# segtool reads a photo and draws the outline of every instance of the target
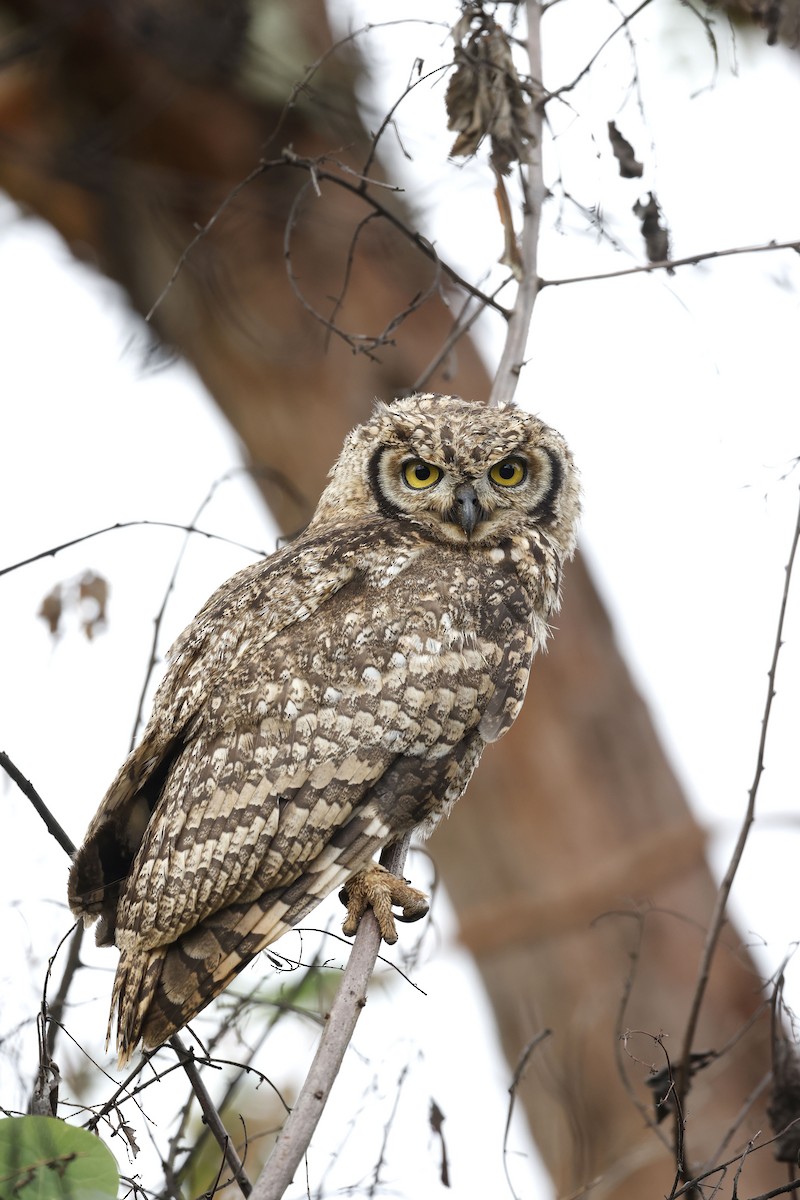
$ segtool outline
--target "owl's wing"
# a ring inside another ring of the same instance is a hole
[[[126,1061],[141,1037],[146,1048],[154,1048],[183,1026],[230,983],[255,955],[305,918],[318,903],[364,866],[389,842],[417,823],[421,797],[458,799],[480,757],[483,741],[474,730],[457,742],[449,756],[437,759],[398,757],[371,787],[342,824],[324,831],[321,850],[301,862],[290,883],[278,885],[249,900],[244,899],[221,908],[168,944],[143,953],[135,946],[122,950],[112,1000],[112,1015],[117,1015],[117,1038],[121,1061]]]
[[[139,744],[122,766],[94,816],[70,872],[68,894],[72,912],[89,922],[100,916],[97,939],[100,944],[113,944],[117,906],[123,885],[164,786],[175,765],[196,738],[198,723],[211,702],[221,680],[229,677],[246,656],[259,654],[252,644],[256,635],[261,649],[295,623],[308,619],[328,600],[357,577],[364,544],[338,554],[322,539],[309,539],[309,553],[296,560],[292,546],[239,572],[215,593],[169,651],[170,667],[154,699],[153,713]],[[294,565],[291,572],[286,571],[289,557]]]
[[[521,625],[517,623],[509,634],[504,646],[501,660],[496,672],[494,689],[481,716],[479,731],[484,741],[488,743],[496,741],[508,731],[518,715],[525,697],[530,671],[530,666],[534,648],[535,636],[529,624]]]
[[[116,941],[122,951],[115,989],[120,1050],[125,1057],[142,1034],[153,1045],[184,1024],[258,952],[309,912],[323,897],[368,863],[376,850],[452,804],[463,791],[483,742],[475,730],[492,696],[500,651],[487,646],[429,647],[419,632],[431,621],[430,607],[404,614],[403,628],[387,647],[380,640],[362,653],[357,642],[329,660],[327,673],[312,686],[293,674],[318,638],[312,630],[305,645],[291,634],[272,645],[273,660],[258,666],[262,677],[253,692],[243,674],[208,706],[218,732],[212,740],[202,723],[169,774],[119,904]],[[363,612],[352,619],[352,604],[369,603],[357,594],[331,603],[346,609],[341,626],[363,630],[368,623]],[[335,612],[326,613],[326,627],[336,631]]]
[[[336,833],[380,794],[387,828],[374,831],[381,841],[424,820],[434,806],[447,806],[447,798],[433,792],[432,777],[442,787],[442,767],[433,772],[427,786],[405,793],[387,785],[386,774],[402,760],[443,762],[476,726],[492,700],[494,671],[487,668],[487,648],[421,650],[418,628],[427,614],[405,614],[405,630],[388,646],[374,645],[362,654],[358,646],[336,647],[309,680],[308,657],[317,652],[319,629],[294,629],[272,644],[266,661],[248,664],[212,696],[187,745],[171,767],[119,901],[116,944],[147,949],[172,942],[220,908],[287,887],[323,855]],[[337,606],[345,627],[365,628],[366,619],[355,609],[364,597],[339,595],[325,616],[335,630]]]

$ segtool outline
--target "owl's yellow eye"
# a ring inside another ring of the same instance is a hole
[[[502,487],[514,487],[523,482],[527,474],[527,467],[523,460],[511,457],[497,463],[489,470],[489,478],[495,484]]]
[[[439,468],[420,459],[414,459],[403,464],[402,471],[403,477],[407,485],[415,490],[423,490],[433,487],[440,479],[443,473]]]

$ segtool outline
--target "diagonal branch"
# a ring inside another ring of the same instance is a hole
[[[71,858],[76,852],[76,847],[39,795],[30,781],[26,779],[10,758],[4,751],[0,751],[0,765],[28,799],[44,822],[49,832]]]
[[[202,1110],[205,1121],[221,1148],[224,1156],[243,1195],[248,1198],[252,1193],[253,1187],[246,1173],[242,1162],[200,1075],[192,1053],[177,1034],[170,1037],[170,1044],[177,1055],[190,1081],[193,1090]]]
[[[360,1014],[366,1003],[366,989],[380,949],[381,936],[374,914],[369,909],[362,919],[336,996],[333,1003],[309,1073],[267,1163],[254,1185],[250,1200],[281,1200],[307,1150],[341,1065]],[[401,875],[411,835],[407,835],[404,839],[387,847],[381,855],[381,864],[394,875]]]

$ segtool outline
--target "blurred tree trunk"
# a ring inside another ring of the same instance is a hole
[[[679,1049],[714,888],[704,857],[703,841],[623,662],[584,563],[568,573],[559,632],[548,655],[538,661],[524,713],[507,739],[489,750],[467,797],[433,840],[433,852],[491,999],[510,1067],[533,1036],[547,1026],[553,1035],[535,1051],[518,1092],[559,1195],[575,1193],[626,1200],[665,1195],[673,1184],[672,1159],[626,1093],[614,1060],[622,1052],[629,1089],[649,1105],[646,1062],[663,1067],[662,1051],[641,1033],[629,1041],[627,1060],[617,1040],[626,1029],[668,1034],[673,1058]],[[358,168],[369,147],[354,108],[355,57],[332,56],[293,108],[281,109],[291,86],[330,43],[320,2],[267,4],[272,41],[260,48],[258,92],[247,83],[247,6],[234,3],[203,7],[182,3],[67,6],[6,1],[0,11],[10,30],[0,80],[0,184],[24,206],[52,222],[78,254],[121,283],[139,312],[147,312],[193,237],[261,158],[277,159],[285,146],[312,158],[338,146],[337,155]],[[413,386],[448,337],[453,317],[436,288],[373,356],[358,354],[309,315],[287,282],[283,239],[290,209],[307,175],[289,164],[267,170],[230,200],[206,236],[197,241],[152,321],[160,337],[191,361],[239,435],[251,462],[281,473],[263,477],[264,496],[284,529],[294,530],[307,519],[346,430],[366,415],[376,394],[387,398]],[[357,333],[382,328],[435,282],[433,264],[382,220],[363,226],[337,325]],[[361,200],[323,182],[318,195],[309,187],[293,222],[293,267],[309,303],[329,314],[341,284],[353,232],[369,211]],[[687,1146],[693,1163],[704,1161],[769,1067],[768,1020],[760,1019],[725,1057],[697,1078],[690,1100]],[[759,979],[734,930],[715,967],[696,1049],[718,1049],[752,1016],[760,1001]],[[479,398],[488,394],[489,380],[473,346],[463,339],[426,381],[426,388]],[[741,1183],[751,1195],[785,1180],[766,1152],[749,1156]],[[730,1152],[768,1122],[757,1103]]]

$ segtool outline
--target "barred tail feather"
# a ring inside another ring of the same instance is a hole
[[[147,1019],[152,996],[162,970],[168,947],[157,947],[146,951],[122,950],[115,977],[106,1038],[106,1049],[110,1040],[113,1021],[116,1015],[118,1064],[120,1068],[124,1067],[131,1057],[140,1038]]]

